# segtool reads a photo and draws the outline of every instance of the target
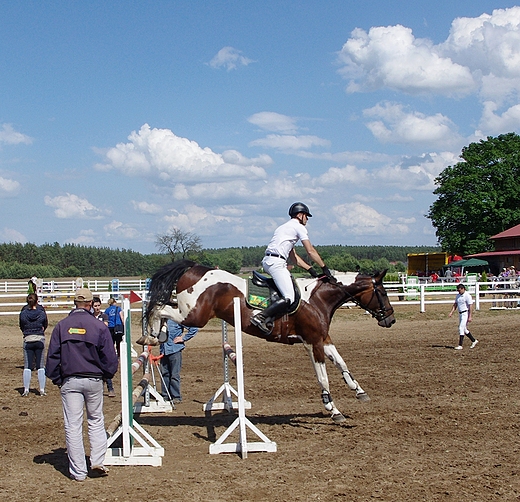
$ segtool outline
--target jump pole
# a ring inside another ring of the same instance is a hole
[[[230,453],[236,453],[240,452],[243,459],[247,458],[248,452],[262,451],[271,452],[277,452],[277,447],[276,443],[271,441],[254,425],[248,420],[245,414],[244,380],[243,369],[243,361],[242,338],[240,308],[240,298],[234,298],[234,317],[235,333],[236,355],[236,364],[238,395],[238,416],[231,425],[214,444],[209,445],[209,454]],[[248,442],[246,436],[247,426],[263,441],[260,442]],[[223,443],[238,426],[239,434],[238,442],[234,443]]]
[[[123,299],[123,306],[125,335],[120,345],[121,405],[121,423],[114,433],[107,440],[107,450],[104,463],[108,465],[138,465],[161,466],[164,449],[133,418],[133,392],[131,350],[131,330],[130,303],[128,299]],[[121,436],[122,442],[122,448],[110,446]]]
[[[134,413],[156,413],[171,412],[174,408],[171,403],[163,398],[156,388],[156,383],[153,364],[151,362],[151,358],[148,358],[145,366],[143,372],[151,374],[152,382],[146,388],[143,394],[143,402],[138,401],[134,404]],[[142,333],[145,334],[147,329],[146,319],[144,315],[148,301],[147,299],[148,291],[143,293],[142,304]],[[148,351],[152,351],[152,347],[148,347]]]
[[[232,401],[232,394],[238,398],[238,392],[234,389],[230,383],[229,370],[229,359],[236,365],[236,352],[232,350],[232,349],[228,342],[227,322],[222,321],[222,336],[223,358],[223,372],[224,382],[211,398],[203,406],[203,411],[208,411],[221,410],[226,409],[229,413],[234,409],[238,409],[238,401]],[[250,401],[245,401],[245,406],[248,410],[252,407]],[[222,402],[215,402],[220,395],[222,395]]]

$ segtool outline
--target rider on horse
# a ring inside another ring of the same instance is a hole
[[[266,333],[270,333],[275,319],[285,314],[295,299],[295,293],[291,275],[287,267],[287,260],[291,259],[297,265],[310,273],[312,277],[318,277],[316,271],[293,250],[295,245],[300,239],[310,259],[321,267],[324,275],[333,280],[333,276],[310,241],[306,227],[308,219],[311,215],[308,207],[300,202],[296,202],[289,208],[289,215],[291,219],[277,228],[266,250],[262,263],[263,268],[273,279],[281,294],[281,297],[251,319],[251,323]]]

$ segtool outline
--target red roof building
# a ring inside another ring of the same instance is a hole
[[[494,241],[495,251],[474,254],[465,256],[465,258],[479,258],[488,261],[492,272],[497,275],[504,268],[514,266],[516,270],[520,270],[520,224],[494,235],[489,238]]]

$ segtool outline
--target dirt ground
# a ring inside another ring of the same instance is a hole
[[[58,389],[48,382],[46,398],[38,396],[34,389],[28,397],[21,397],[23,359],[17,319],[0,318],[2,384],[0,388],[0,446],[3,453],[0,465],[0,495],[3,500],[59,501],[70,500],[95,502],[125,500],[256,501],[490,501],[520,500],[519,431],[520,396],[519,375],[520,351],[520,310],[491,311],[486,309],[476,313],[470,329],[480,342],[476,349],[453,350],[457,337],[457,318],[448,319],[449,305],[428,307],[428,313],[419,314],[417,306],[396,306],[396,325],[385,330],[359,309],[338,311],[330,331],[349,368],[372,399],[369,403],[359,402],[344,384],[338,371],[328,365],[333,398],[348,420],[342,425],[335,425],[324,410],[316,380],[306,352],[301,346],[282,346],[244,335],[245,396],[253,404],[246,416],[278,447],[277,453],[251,452],[245,460],[236,454],[209,455],[209,447],[233,421],[235,415],[217,411],[207,417],[201,407],[223,383],[219,321],[213,321],[192,340],[185,351],[182,377],[184,401],[172,413],[142,414],[136,419],[165,449],[162,466],[111,466],[109,477],[77,483],[68,479],[61,404]],[[105,413],[107,425],[120,411],[119,390],[115,399],[105,398]],[[49,333],[60,316],[51,316]],[[249,441],[259,440],[248,430]],[[33,371],[33,389],[37,388],[36,375]]]

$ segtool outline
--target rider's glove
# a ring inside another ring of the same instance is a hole
[[[323,266],[322,269],[323,274],[332,282],[337,282],[337,280],[336,280],[327,266]]]
[[[310,275],[314,278],[318,278],[319,276],[319,275],[312,266],[311,268],[307,270]]]

